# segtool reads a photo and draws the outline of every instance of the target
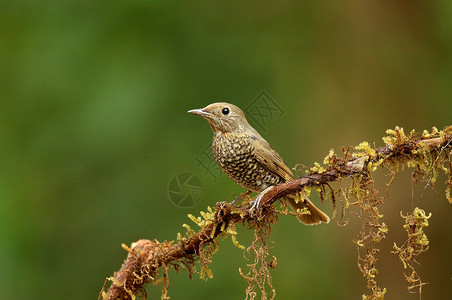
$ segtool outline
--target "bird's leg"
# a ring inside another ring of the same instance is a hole
[[[248,195],[252,193],[253,192],[248,190],[246,193],[241,195],[232,201],[232,204],[234,204],[239,200],[243,198],[243,197]]]
[[[271,187],[268,187],[263,191],[259,194],[253,202],[252,206],[249,211],[250,215],[255,209],[259,208],[260,202],[261,200],[265,195],[267,193],[272,189],[275,187],[273,186],[269,186]]]

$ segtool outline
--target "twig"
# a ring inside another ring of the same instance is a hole
[[[150,282],[155,282],[161,269],[164,273],[162,277],[166,281],[168,266],[172,265],[176,268],[190,268],[191,263],[200,258],[203,248],[215,242],[216,238],[224,229],[239,223],[243,224],[265,214],[266,210],[271,209],[273,203],[284,196],[298,192],[307,187],[321,186],[347,176],[367,175],[369,164],[381,162],[382,160],[396,162],[411,155],[421,148],[433,152],[439,149],[450,148],[452,143],[452,134],[447,133],[440,137],[416,139],[375,149],[374,155],[362,155],[358,157],[353,157],[346,152],[345,158],[340,160],[324,172],[310,174],[293,181],[277,185],[262,198],[257,217],[249,214],[250,204],[246,201],[237,207],[229,203],[223,203],[215,207],[215,219],[186,240],[165,242],[152,241],[143,239],[133,243],[130,248],[123,246],[129,253],[120,270],[110,277],[112,283],[107,292],[101,292],[103,299],[134,299],[138,292],[145,296],[144,286]],[[161,299],[166,299],[166,293],[164,292]],[[190,276],[195,271],[189,270]]]

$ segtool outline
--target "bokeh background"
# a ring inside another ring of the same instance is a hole
[[[209,144],[212,134],[206,122],[185,112],[190,109],[202,107],[214,101],[225,100],[246,108],[264,90],[284,113],[267,122],[262,134],[280,153],[291,167],[298,163],[308,165],[321,161],[332,147],[338,152],[341,146],[356,145],[365,140],[380,147],[386,129],[402,125],[407,131],[452,125],[452,1],[252,1],[187,2],[161,1],[1,1],[0,15],[0,299],[96,299],[106,277],[120,268],[126,253],[120,246],[142,238],[172,241],[189,221],[187,213],[195,214],[218,201],[230,200],[243,190],[223,175],[214,180],[195,160]],[[302,226],[293,218],[283,216],[271,235],[271,255],[278,257],[278,268],[272,272],[278,299],[360,299],[367,286],[356,266],[356,246],[351,242],[361,228],[352,213],[349,226],[325,225],[313,227]],[[401,173],[389,189],[384,185],[390,178],[388,170],[379,170],[376,179],[382,195],[389,197],[381,208],[390,230],[387,239],[381,243],[378,282],[388,289],[387,299],[418,299],[420,295],[407,293],[401,262],[390,251],[394,242],[400,245],[405,239],[400,211],[407,212],[418,206],[433,214],[427,233],[431,243],[431,250],[420,257],[419,275],[429,284],[423,290],[423,299],[452,299],[452,245],[451,206],[444,197],[444,173],[432,189],[423,182],[413,187],[409,170]],[[242,251],[225,239],[211,266],[215,277],[206,282],[195,276],[191,282],[185,273],[170,272],[170,296],[174,299],[243,299],[247,282],[238,274],[238,268],[247,266]],[[172,178],[183,171],[192,174],[202,182],[203,197],[191,208],[180,208],[168,200],[168,187]],[[238,240],[245,245],[252,239],[252,233],[239,228]],[[159,299],[160,287],[149,286],[149,299]],[[318,204],[331,215],[331,203]]]

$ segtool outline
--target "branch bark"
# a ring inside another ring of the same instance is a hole
[[[163,279],[167,276],[168,266],[172,265],[176,268],[190,268],[190,263],[198,259],[202,249],[210,244],[214,243],[216,237],[227,227],[239,223],[244,223],[257,217],[249,214],[250,206],[249,202],[245,202],[237,207],[230,203],[218,203],[215,208],[215,220],[202,228],[187,240],[183,241],[160,242],[143,239],[133,243],[130,248],[122,246],[128,251],[128,255],[121,268],[110,279],[112,283],[107,292],[101,292],[99,298],[108,299],[132,299],[140,292],[145,294],[144,286],[158,277],[160,270],[163,270]],[[295,193],[306,187],[321,186],[347,176],[367,175],[369,163],[388,162],[396,162],[417,154],[413,154],[421,148],[430,152],[451,151],[452,146],[452,134],[445,130],[446,133],[439,137],[414,139],[410,138],[404,141],[376,149],[371,155],[363,155],[354,157],[345,151],[345,158],[338,160],[325,172],[309,174],[296,180],[278,185],[264,195],[261,201],[260,212],[270,208],[274,202],[286,195]],[[161,299],[165,298],[165,288]]]

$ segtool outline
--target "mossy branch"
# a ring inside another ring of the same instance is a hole
[[[342,148],[343,155],[340,159],[332,149],[324,161],[324,167],[317,163],[307,171],[308,174],[294,181],[278,185],[263,196],[258,210],[251,213],[249,197],[239,205],[223,202],[216,205],[214,209],[202,214],[203,218],[190,217],[202,228],[196,232],[186,225],[187,233],[184,237],[178,235],[177,241],[138,240],[129,247],[122,245],[128,252],[128,256],[119,271],[109,278],[112,283],[106,292],[102,291],[98,299],[134,299],[140,294],[146,299],[145,287],[146,283],[162,284],[162,299],[168,299],[168,269],[185,269],[191,278],[196,271],[195,262],[202,261],[201,277],[212,277],[211,273],[207,266],[218,245],[217,237],[231,235],[235,244],[240,247],[235,238],[235,224],[247,225],[255,231],[255,242],[247,250],[254,251],[256,259],[251,268],[261,265],[263,269],[276,266],[276,257],[266,262],[267,252],[265,240],[271,230],[271,225],[277,222],[278,214],[273,203],[287,194],[301,193],[305,197],[309,197],[309,188],[313,187],[319,191],[323,200],[325,193],[329,193],[336,212],[336,197],[345,200],[344,208],[352,204],[358,204],[363,212],[362,220],[363,228],[355,242],[359,250],[364,247],[367,251],[364,257],[358,256],[358,267],[367,279],[368,286],[373,295],[362,297],[368,299],[382,299],[386,290],[376,286],[375,276],[377,272],[374,256],[379,250],[373,245],[383,239],[388,227],[379,221],[381,217],[376,206],[383,201],[376,196],[370,173],[383,166],[390,168],[394,180],[400,164],[414,168],[413,179],[421,175],[429,178],[430,184],[435,182],[439,168],[447,174],[446,198],[452,203],[450,192],[452,185],[451,165],[452,147],[452,125],[441,131],[433,129],[431,133],[424,131],[421,137],[416,137],[414,130],[407,136],[401,128],[386,131],[389,135],[383,138],[386,146],[374,149],[365,141],[356,147]],[[240,271],[250,284],[246,298],[253,299],[257,296],[253,287],[258,286],[262,293],[262,299],[266,299],[265,282],[271,287],[270,275],[263,279],[249,273],[245,275]],[[330,182],[339,182],[343,177],[350,177],[356,180],[349,189],[332,189]],[[403,261],[402,248],[396,248],[404,264],[411,266],[410,261]],[[413,228],[411,228],[409,242],[413,244]],[[349,203],[350,196],[359,200],[355,203]],[[290,214],[285,209],[283,214]]]

